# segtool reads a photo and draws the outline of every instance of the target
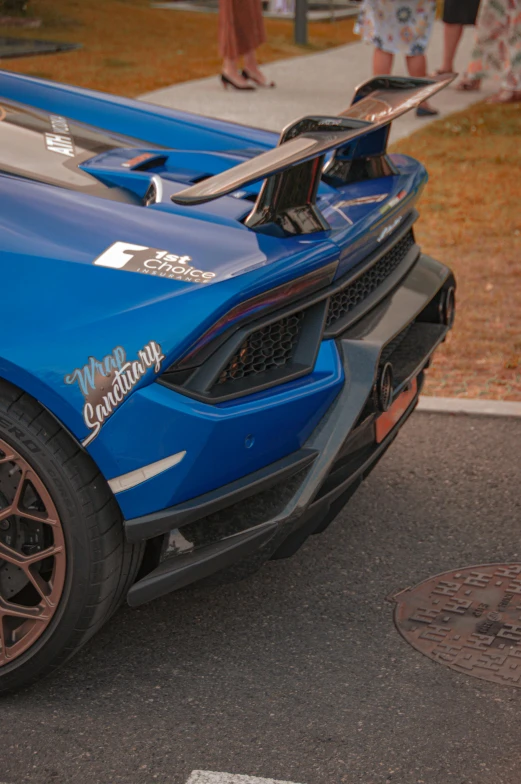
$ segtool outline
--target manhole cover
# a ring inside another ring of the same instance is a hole
[[[461,673],[502,684],[521,688],[521,564],[493,564],[470,567],[441,574],[395,596],[395,623],[402,636],[415,648],[432,659]]]

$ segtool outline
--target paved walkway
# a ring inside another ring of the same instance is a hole
[[[158,104],[277,131],[294,119],[309,113],[335,115],[348,106],[356,86],[371,75],[372,48],[360,42],[319,53],[280,61],[265,66],[264,70],[269,78],[275,80],[278,86],[276,90],[257,90],[254,94],[223,90],[216,77],[212,77],[176,85],[146,94],[141,98]],[[443,116],[462,109],[494,91],[494,83],[487,83],[483,93],[464,93],[448,88],[435,99],[435,104]],[[430,120],[416,118],[413,112],[394,123],[393,139],[401,138],[424,126]],[[437,22],[429,51],[429,64],[433,69],[441,62],[442,42],[442,24]],[[458,54],[457,69],[464,71],[473,43],[473,28],[467,28]],[[401,57],[396,64],[396,73],[404,73],[404,64]]]

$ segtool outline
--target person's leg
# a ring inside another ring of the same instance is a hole
[[[243,59],[245,68],[252,73],[259,71],[255,48],[243,54]]]
[[[234,58],[224,58],[222,71],[223,75],[229,79],[234,84],[243,87],[249,86],[247,80],[243,77],[239,71],[239,66],[238,59]]]
[[[392,71],[394,56],[392,53],[386,52],[378,48],[375,48],[373,58],[373,73],[375,76],[380,75],[390,75]]]
[[[275,86],[273,82],[268,82],[265,76],[259,68],[255,49],[252,49],[243,55],[244,67],[246,73],[258,84],[262,86]]]
[[[415,55],[407,56],[406,59],[407,67],[408,71],[411,76],[421,78],[426,76],[426,58],[424,54]]]
[[[410,76],[418,78],[423,78],[426,76],[427,68],[426,58],[424,54],[419,54],[417,55],[411,55],[406,57],[407,68]],[[435,111],[426,100],[420,104],[418,108],[422,109],[428,112],[433,112]]]
[[[518,12],[510,9],[507,23],[504,30],[503,40],[500,43],[501,58],[504,64],[504,71],[502,75],[501,90],[499,94],[489,99],[490,102],[501,103],[517,102],[521,101],[521,37],[519,33],[519,22],[516,21]]]
[[[521,9],[510,9],[509,24],[508,33],[506,39],[506,54],[508,62],[507,73],[504,80],[505,85],[512,90],[517,101],[521,98]]]
[[[223,62],[221,77],[224,86],[229,87],[228,82],[242,89],[250,88],[247,81],[241,75],[238,70],[239,56],[237,29],[233,3],[232,0],[222,0],[219,4],[218,31],[219,41],[219,52]]]
[[[495,0],[482,0],[476,23],[475,44],[467,70],[466,77],[457,85],[457,89],[464,90],[472,90],[479,89],[482,79],[488,77],[491,72],[499,70],[502,61],[501,50],[503,19],[503,13],[496,8]]]
[[[444,47],[443,62],[438,72],[445,73],[454,73],[454,59],[463,31],[463,25],[459,24],[452,24],[444,23]]]

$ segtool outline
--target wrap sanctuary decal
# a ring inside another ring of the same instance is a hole
[[[49,151],[70,157],[74,157],[75,153],[74,143],[72,138],[67,120],[63,117],[55,115],[50,115],[50,122],[53,133],[45,133],[45,143]]]
[[[137,352],[137,359],[129,361],[125,351],[120,345],[100,361],[93,357],[82,367],[75,370],[64,378],[64,382],[71,385],[77,383],[84,397],[83,415],[84,421],[90,433],[82,442],[83,447],[89,445],[98,435],[104,423],[131,392],[152,367],[155,373],[159,373],[164,356],[160,345],[152,340]]]
[[[179,256],[168,251],[135,244],[127,243],[118,241],[114,243],[93,262],[96,265],[170,279],[180,280],[191,283],[208,283],[216,277],[216,273],[200,270],[191,265],[192,260],[190,256],[186,255]]]

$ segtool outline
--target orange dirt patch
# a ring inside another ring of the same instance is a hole
[[[458,309],[454,331],[439,352],[428,375],[427,394],[462,397],[477,397],[521,401],[521,186],[519,174],[521,170],[521,108],[518,104],[500,107],[482,104],[434,124],[395,145],[395,149],[421,160],[429,170],[430,180],[421,202],[417,236],[424,251],[447,263],[454,269],[458,283]]]
[[[31,15],[43,19],[43,26],[37,30],[22,30],[18,27],[3,28],[1,33],[14,37],[37,37],[83,44],[81,50],[61,54],[1,60],[0,66],[5,69],[122,95],[133,96],[172,84],[220,73],[221,64],[217,44],[217,15],[152,9],[149,0],[31,0]],[[268,42],[259,49],[259,59],[263,63],[342,45],[356,39],[353,30],[353,19],[331,22],[309,24],[309,47],[298,47],[293,42],[293,25],[289,21],[267,19],[266,24]]]

